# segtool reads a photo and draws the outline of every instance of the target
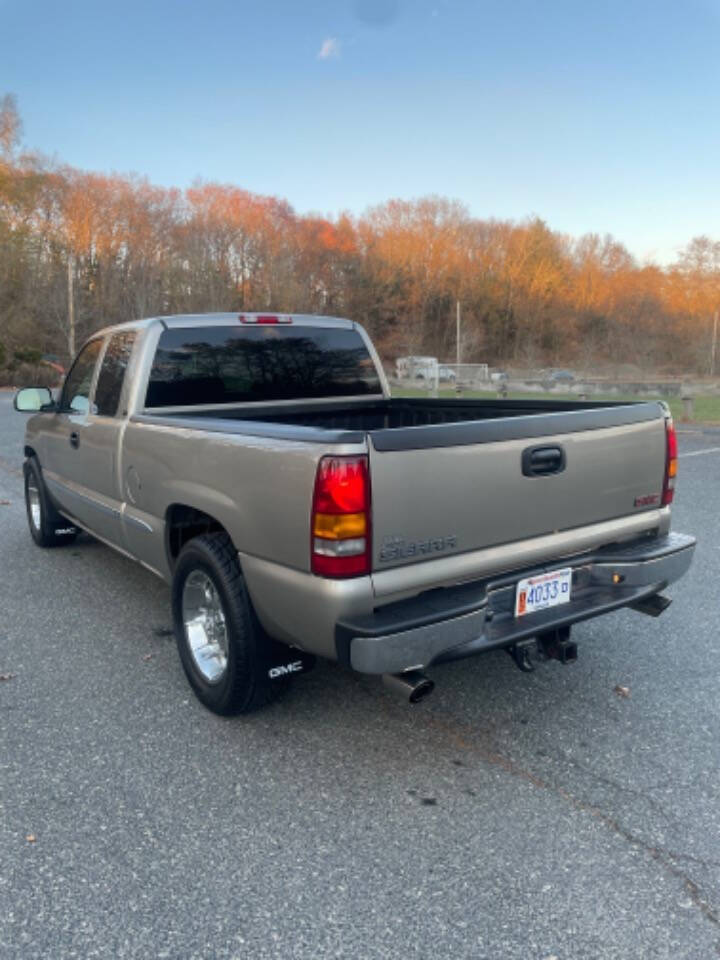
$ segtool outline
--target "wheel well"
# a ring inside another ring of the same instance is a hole
[[[174,504],[168,508],[166,516],[166,548],[172,567],[182,548],[190,539],[203,534],[228,531],[213,517],[201,511],[183,504]]]

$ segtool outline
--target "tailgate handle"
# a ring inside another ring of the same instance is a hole
[[[564,448],[558,444],[550,446],[537,446],[528,448],[522,452],[522,474],[531,477],[553,475],[561,472],[566,468],[566,456]]]

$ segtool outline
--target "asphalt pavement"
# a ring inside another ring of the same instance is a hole
[[[44,551],[34,546],[26,529],[21,472],[24,418],[12,412],[9,393],[0,393],[0,958],[71,958],[451,958],[518,960],[709,960],[720,955],[720,669],[718,630],[720,567],[720,430],[684,429],[673,527],[700,538],[691,574],[669,590],[675,603],[657,620],[624,610],[574,628],[580,659],[572,666],[550,663],[523,675],[502,651],[435,669],[435,694],[414,708],[397,701],[375,681],[326,663],[296,682],[281,703],[253,716],[223,720],[206,711],[191,695],[171,637],[168,588],[151,574],[85,535],[68,548]]]

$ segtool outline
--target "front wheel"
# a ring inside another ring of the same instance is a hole
[[[184,546],[177,561],[172,584],[172,607],[175,633],[180,658],[187,677],[197,696],[206,707],[221,715],[244,713],[260,708],[275,698],[283,684],[270,680],[269,642],[252,610],[237,556],[229,537],[224,532],[195,537]]]
[[[24,466],[26,511],[31,535],[37,545],[44,548],[65,545],[73,542],[77,535],[77,529],[56,511],[49,500],[40,469],[36,459],[27,460]]]

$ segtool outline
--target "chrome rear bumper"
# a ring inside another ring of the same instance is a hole
[[[413,598],[379,608],[375,613],[339,622],[336,628],[337,658],[359,672],[375,674],[394,673],[470,656],[496,648],[508,646],[522,639],[637,603],[657,593],[684,574],[691,564],[696,542],[694,537],[671,533],[661,537],[643,538],[500,576],[455,587],[428,591]],[[567,567],[572,568],[572,600],[568,603],[521,617],[514,616],[515,587],[520,579]]]

